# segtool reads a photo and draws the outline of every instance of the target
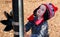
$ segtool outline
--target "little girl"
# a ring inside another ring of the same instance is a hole
[[[56,7],[51,3],[47,3],[49,4],[42,4],[37,8],[35,9],[32,15],[28,18],[28,22],[27,23],[24,27],[24,33],[28,32],[31,28],[31,32],[32,30],[31,34],[32,33],[31,36],[32,37],[49,37],[48,32],[48,24],[47,20],[53,17],[56,11],[57,11],[57,7]]]

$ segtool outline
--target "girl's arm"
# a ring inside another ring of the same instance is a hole
[[[31,29],[32,25],[32,22],[28,21],[30,22],[26,22],[28,23],[24,26],[24,35],[25,37],[29,37],[31,36],[26,33],[27,32]]]
[[[31,28],[32,26],[32,22],[28,21],[30,22],[26,22],[28,23],[24,26],[24,31],[28,32]]]

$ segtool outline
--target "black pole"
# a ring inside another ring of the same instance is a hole
[[[15,21],[12,22],[14,33],[14,37],[19,37],[19,13],[18,4],[18,0],[12,0],[12,6],[13,10],[12,8],[13,12],[13,20]]]
[[[13,8],[14,20],[14,21],[18,22],[19,20],[19,15],[18,4],[18,0],[12,0],[12,3],[13,7],[11,8]]]

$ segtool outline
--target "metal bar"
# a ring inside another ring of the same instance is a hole
[[[14,17],[13,15],[14,21],[18,22],[19,20],[19,15],[18,4],[18,0],[12,0],[12,7],[13,5],[12,9],[13,7],[13,11]]]
[[[19,13],[18,4],[18,0],[12,0],[12,6],[13,10],[12,8],[13,12],[13,22],[12,22],[14,33],[14,37],[19,37]]]
[[[20,37],[24,37],[23,30],[24,32],[23,28],[24,24],[24,19],[23,8],[23,0],[19,0],[19,25],[20,31],[19,29],[20,35],[19,33]]]

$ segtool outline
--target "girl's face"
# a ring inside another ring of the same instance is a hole
[[[41,5],[39,9],[37,11],[37,16],[39,17],[43,17],[41,16],[45,13],[46,9],[46,6],[45,5]]]

